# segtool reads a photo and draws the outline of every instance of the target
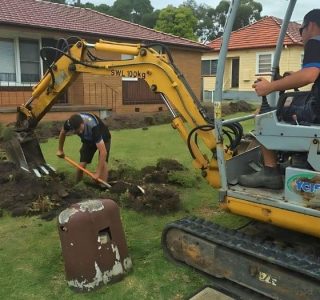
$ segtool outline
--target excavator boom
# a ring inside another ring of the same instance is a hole
[[[102,40],[92,45],[83,40],[79,40],[64,52],[58,49],[46,47],[42,50],[57,51],[60,56],[51,66],[39,83],[34,87],[31,98],[18,108],[16,127],[16,139],[8,144],[11,148],[10,153],[16,153],[12,157],[22,168],[42,172],[45,162],[36,138],[34,134],[34,130],[41,119],[50,110],[58,96],[66,90],[79,74],[85,73],[110,76],[140,78],[145,80],[153,92],[159,93],[173,115],[172,125],[187,144],[193,159],[194,167],[201,169],[203,176],[215,187],[220,187],[220,178],[218,171],[217,162],[215,158],[216,142],[213,130],[215,125],[207,117],[204,110],[195,96],[187,82],[173,62],[169,49],[165,48],[166,54],[159,53],[150,46],[139,44],[116,43]],[[99,53],[115,53],[132,55],[132,59],[126,60],[98,60],[92,59],[91,49]],[[201,152],[196,142],[190,137],[190,133],[197,135],[211,152],[213,156],[209,158]],[[226,153],[226,158],[230,154]]]

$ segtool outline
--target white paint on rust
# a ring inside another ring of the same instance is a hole
[[[63,225],[67,223],[68,223],[69,220],[71,216],[77,213],[79,211],[75,208],[68,208],[66,209],[59,214],[59,224]]]
[[[111,279],[115,276],[123,274],[124,272],[122,265],[120,261],[116,260],[114,265],[113,265],[113,269],[102,272],[97,263],[96,261],[95,264],[95,268],[96,272],[95,276],[92,281],[93,282],[89,282],[88,283],[86,279],[80,282],[81,281],[76,280],[72,280],[68,281],[68,285],[74,287],[78,289],[90,291],[92,289],[96,287],[102,282],[106,284],[111,281]]]
[[[88,201],[80,202],[79,204],[80,208],[79,208],[81,212],[85,212],[88,211],[89,213],[102,210],[105,208],[100,200],[86,200]]]
[[[120,256],[119,251],[117,246],[113,244],[111,244],[112,248],[112,251],[116,253],[116,260],[120,261]]]
[[[122,265],[120,261],[115,261],[115,264],[114,264],[112,269],[105,272],[104,271],[103,277],[103,281],[105,284],[109,282],[112,278],[113,277],[124,273],[124,271]]]
[[[130,257],[128,257],[124,259],[123,263],[125,271],[129,271],[132,267],[132,261]]]

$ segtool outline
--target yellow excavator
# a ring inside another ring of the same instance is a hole
[[[320,178],[319,149],[319,126],[290,125],[279,118],[279,113],[286,97],[293,97],[295,93],[284,93],[274,109],[261,110],[261,113],[223,121],[221,113],[222,83],[228,42],[235,16],[240,0],[235,0],[231,2],[218,64],[214,109],[214,119],[210,119],[183,76],[175,65],[168,48],[160,44],[161,52],[156,51],[154,45],[118,43],[102,40],[96,43],[89,43],[81,39],[76,40],[60,49],[52,47],[42,48],[42,58],[46,61],[45,52],[54,51],[60,57],[49,66],[48,70],[41,80],[34,88],[31,98],[18,108],[15,137],[8,145],[8,154],[23,169],[37,173],[50,173],[51,167],[46,164],[35,135],[34,130],[41,119],[51,108],[58,96],[63,93],[80,73],[141,78],[145,80],[152,91],[159,94],[173,116],[172,127],[177,130],[187,146],[193,159],[193,165],[201,171],[201,175],[219,192],[219,202],[222,208],[232,213],[248,217],[256,221],[249,231],[244,228],[236,230],[225,228],[202,219],[188,217],[167,225],[163,232],[162,243],[165,254],[171,259],[188,265],[213,277],[217,290],[223,290],[227,295],[232,290],[235,298],[248,299],[320,299],[320,263],[319,259],[320,215],[317,204],[319,197]],[[238,151],[244,142],[241,122],[255,117],[255,129],[252,133],[259,142],[267,148],[279,151],[286,160],[283,189],[275,191],[264,189],[246,188],[238,185],[237,178],[242,174],[248,173],[259,167],[261,159],[259,144],[244,151]],[[296,1],[291,0],[282,26],[274,58],[273,71],[278,68],[283,39]],[[93,50],[103,53],[115,53],[131,55],[133,59],[121,60],[101,60],[93,54]],[[309,167],[305,168],[291,166],[291,159],[296,153],[305,155]],[[201,150],[203,143],[206,151]]]

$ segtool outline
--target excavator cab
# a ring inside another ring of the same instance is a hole
[[[295,92],[281,92],[276,100],[277,93],[273,93],[270,97],[262,99],[262,104],[259,114],[236,119],[237,122],[251,118],[255,120],[255,127],[251,134],[258,143],[252,148],[221,163],[221,169],[227,172],[221,172],[222,180],[222,189],[227,195],[227,207],[232,212],[257,219],[264,222],[270,222],[282,227],[319,237],[320,235],[317,229],[319,225],[319,198],[318,191],[320,187],[319,138],[319,125],[311,122],[301,122],[296,119],[289,121],[286,115],[288,109],[286,103],[306,101],[312,92],[293,91]],[[278,162],[284,178],[284,184],[282,189],[276,190],[249,188],[238,185],[238,179],[240,175],[253,173],[261,168],[261,157],[259,144],[270,150],[278,151]],[[274,56],[272,68],[272,80],[276,80],[278,76],[281,50],[288,26],[296,1],[292,0],[289,3],[285,17],[283,21]],[[218,106],[222,98],[222,87],[218,84],[223,82],[223,59],[226,55],[226,49],[222,46],[219,58],[216,91]],[[217,122],[217,127],[235,121],[233,120]],[[231,17],[237,3],[234,1],[231,7]],[[228,39],[228,31],[224,36],[223,45]],[[314,100],[310,99],[308,103],[311,107]],[[292,213],[293,218],[288,217]],[[221,68],[219,73],[219,63]]]
[[[215,136],[217,140],[216,156],[220,174],[219,201],[221,207],[234,214],[248,217],[252,221],[238,229],[225,228],[212,222],[194,217],[187,217],[167,225],[163,232],[162,241],[164,252],[169,259],[180,262],[213,276],[211,281],[225,292],[236,291],[236,299],[320,299],[319,283],[320,279],[319,248],[320,229],[319,192],[320,187],[319,142],[319,124],[294,124],[286,122],[282,117],[285,103],[288,98],[307,96],[300,92],[284,93],[277,102],[275,94],[263,99],[260,113],[227,120],[222,120],[221,113],[223,78],[229,40],[240,0],[231,1],[218,60],[214,101],[215,113]],[[278,151],[282,159],[284,183],[282,190],[244,187],[238,184],[239,175],[246,174],[253,174],[261,168],[261,157],[260,144],[268,149]],[[255,127],[251,134],[259,143],[226,159],[223,144],[223,126],[238,123],[250,119],[255,119]],[[283,43],[296,0],[290,0],[280,31],[272,65],[272,81],[277,73]],[[300,158],[300,165],[292,164],[292,158]],[[259,294],[245,294],[246,288]]]

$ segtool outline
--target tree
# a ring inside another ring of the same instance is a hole
[[[75,1],[73,5],[79,7],[92,9],[93,10],[98,11],[105,14],[109,14],[110,10],[110,6],[103,4],[96,6],[92,3],[91,2],[87,2],[84,4],[78,3],[78,1]]]
[[[188,7],[182,5],[177,7],[170,5],[165,8],[161,10],[157,21],[154,29],[161,31],[172,34],[189,39],[196,40],[197,38],[195,34],[196,29],[197,25],[197,20],[193,13],[192,9]]]
[[[95,10],[105,14],[109,14],[110,12],[110,6],[109,6],[105,4],[101,4],[97,6],[93,9]]]
[[[196,28],[195,33],[198,38],[199,41],[203,42],[214,39],[217,35],[216,26],[214,26],[214,21],[215,9],[211,7],[210,8],[207,4],[203,4],[197,5],[197,3],[193,0],[188,0],[182,3],[182,5],[188,7],[192,9],[193,13],[197,20],[197,24]]]
[[[209,7],[208,5],[204,4],[197,5],[194,0],[186,0],[183,5],[190,8],[193,12],[197,19],[197,28],[195,33],[200,41],[204,42],[208,40],[211,40],[222,34],[230,4],[230,1],[226,0],[221,0],[216,8]],[[250,24],[255,21],[261,18],[262,5],[254,0],[243,0],[240,2],[240,6],[238,10],[237,15],[233,28],[235,30]]]
[[[262,7],[261,3],[257,2],[253,0],[242,0],[239,7],[233,29],[234,30],[241,28],[254,22],[261,19],[261,15]],[[230,2],[226,0],[222,0],[216,8],[215,11],[215,17],[217,22],[223,27],[225,23]]]
[[[154,12],[150,0],[116,0],[110,9],[109,14],[116,17],[138,24],[143,25],[149,27],[153,27],[157,16]]]

